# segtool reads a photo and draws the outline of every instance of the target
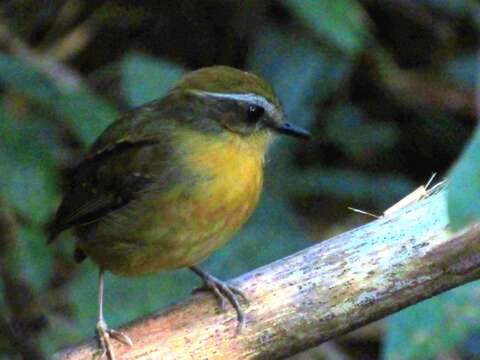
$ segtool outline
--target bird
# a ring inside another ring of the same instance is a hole
[[[74,256],[78,263],[89,257],[99,267],[98,286],[98,316],[96,326],[102,356],[115,359],[111,338],[132,345],[131,340],[125,335],[108,327],[103,312],[104,275],[106,271],[122,276],[137,276],[188,267],[203,280],[203,288],[212,291],[222,305],[228,302],[235,308],[240,329],[246,324],[241,302],[247,298],[242,292],[201,269],[198,264],[231,239],[247,220],[258,203],[263,183],[265,155],[276,135],[282,134],[304,139],[310,138],[309,132],[288,122],[281,104],[270,85],[262,78],[250,72],[226,66],[211,66],[189,72],[175,84],[165,96],[128,111],[108,127],[93,144],[84,157],[70,170],[62,200],[52,222],[48,239],[49,244],[67,229],[73,229],[76,238]]]

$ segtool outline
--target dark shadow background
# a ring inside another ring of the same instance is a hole
[[[480,7],[476,1],[409,0],[225,1],[214,0],[174,1],[62,1],[12,0],[0,2],[0,280],[3,290],[0,300],[0,359],[47,358],[56,350],[93,335],[96,310],[96,270],[91,262],[77,266],[71,257],[72,241],[67,234],[50,249],[45,246],[46,228],[60,199],[63,169],[71,165],[110,122],[123,111],[162,95],[185,71],[220,63],[250,70],[264,76],[276,90],[292,123],[309,128],[315,139],[307,144],[286,140],[279,141],[268,156],[267,179],[261,205],[245,229],[227,247],[207,261],[206,268],[226,279],[284,256],[330,236],[371,220],[347,209],[348,205],[378,214],[436,174],[439,181],[458,156],[476,125],[475,104],[476,51],[479,43]],[[421,304],[322,347],[298,355],[298,359],[474,359],[480,355],[478,324],[480,320],[478,286],[473,284]],[[107,278],[106,317],[113,327],[151,312],[187,296],[198,280],[186,271],[136,279]],[[467,316],[469,321],[457,322],[458,316]]]

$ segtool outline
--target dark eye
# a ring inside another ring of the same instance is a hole
[[[257,122],[264,113],[264,108],[260,106],[250,104],[247,110],[247,118],[249,122],[253,123]]]

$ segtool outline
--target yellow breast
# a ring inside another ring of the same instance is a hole
[[[246,220],[257,204],[262,187],[263,177],[263,165],[265,152],[268,145],[269,139],[264,136],[256,138],[247,138],[227,132],[219,138],[213,137],[190,143],[190,155],[185,159],[188,163],[187,167],[194,173],[204,177],[208,180],[199,182],[197,191],[198,213],[199,218],[221,226],[225,223],[235,228],[241,225]]]
[[[215,136],[196,132],[183,134],[178,131],[178,157],[195,179],[187,190],[181,185],[166,193],[161,192],[149,194],[102,225],[97,231],[96,241],[83,245],[86,252],[91,253],[94,260],[106,269],[118,274],[129,275],[136,275],[190,266],[199,263],[232,238],[249,217],[257,205],[262,188],[264,155],[269,142],[267,137],[250,138],[246,139],[231,133]]]
[[[188,263],[197,263],[205,258],[231,238],[247,220],[257,205],[261,192],[263,180],[263,165],[265,152],[270,140],[264,136],[256,138],[252,137],[246,138],[227,132],[221,135],[200,134],[196,132],[184,134],[183,138],[179,140],[183,148],[182,161],[192,174],[199,179],[189,192],[188,201],[173,210],[172,219],[183,215],[189,218],[184,220],[187,225],[183,228],[181,236],[175,239],[175,247],[184,249],[178,257]]]

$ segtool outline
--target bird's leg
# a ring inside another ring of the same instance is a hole
[[[104,270],[100,269],[98,281],[98,310],[99,308],[98,317],[96,328],[97,332],[102,353],[100,358],[102,358],[106,355],[109,360],[115,360],[115,356],[114,352],[113,347],[110,341],[112,338],[131,346],[134,344],[129,337],[121,332],[111,329],[109,329],[104,319],[103,312],[103,304],[104,282]]]
[[[202,287],[194,290],[195,291],[200,291],[204,290],[211,291],[217,299],[221,308],[225,310],[225,304],[227,300],[234,308],[237,314],[238,326],[237,331],[240,332],[245,326],[245,317],[239,301],[239,297],[242,298],[248,305],[248,300],[242,291],[232,286],[228,285],[224,282],[207,273],[196,266],[193,266],[189,268],[202,279],[204,283]]]

